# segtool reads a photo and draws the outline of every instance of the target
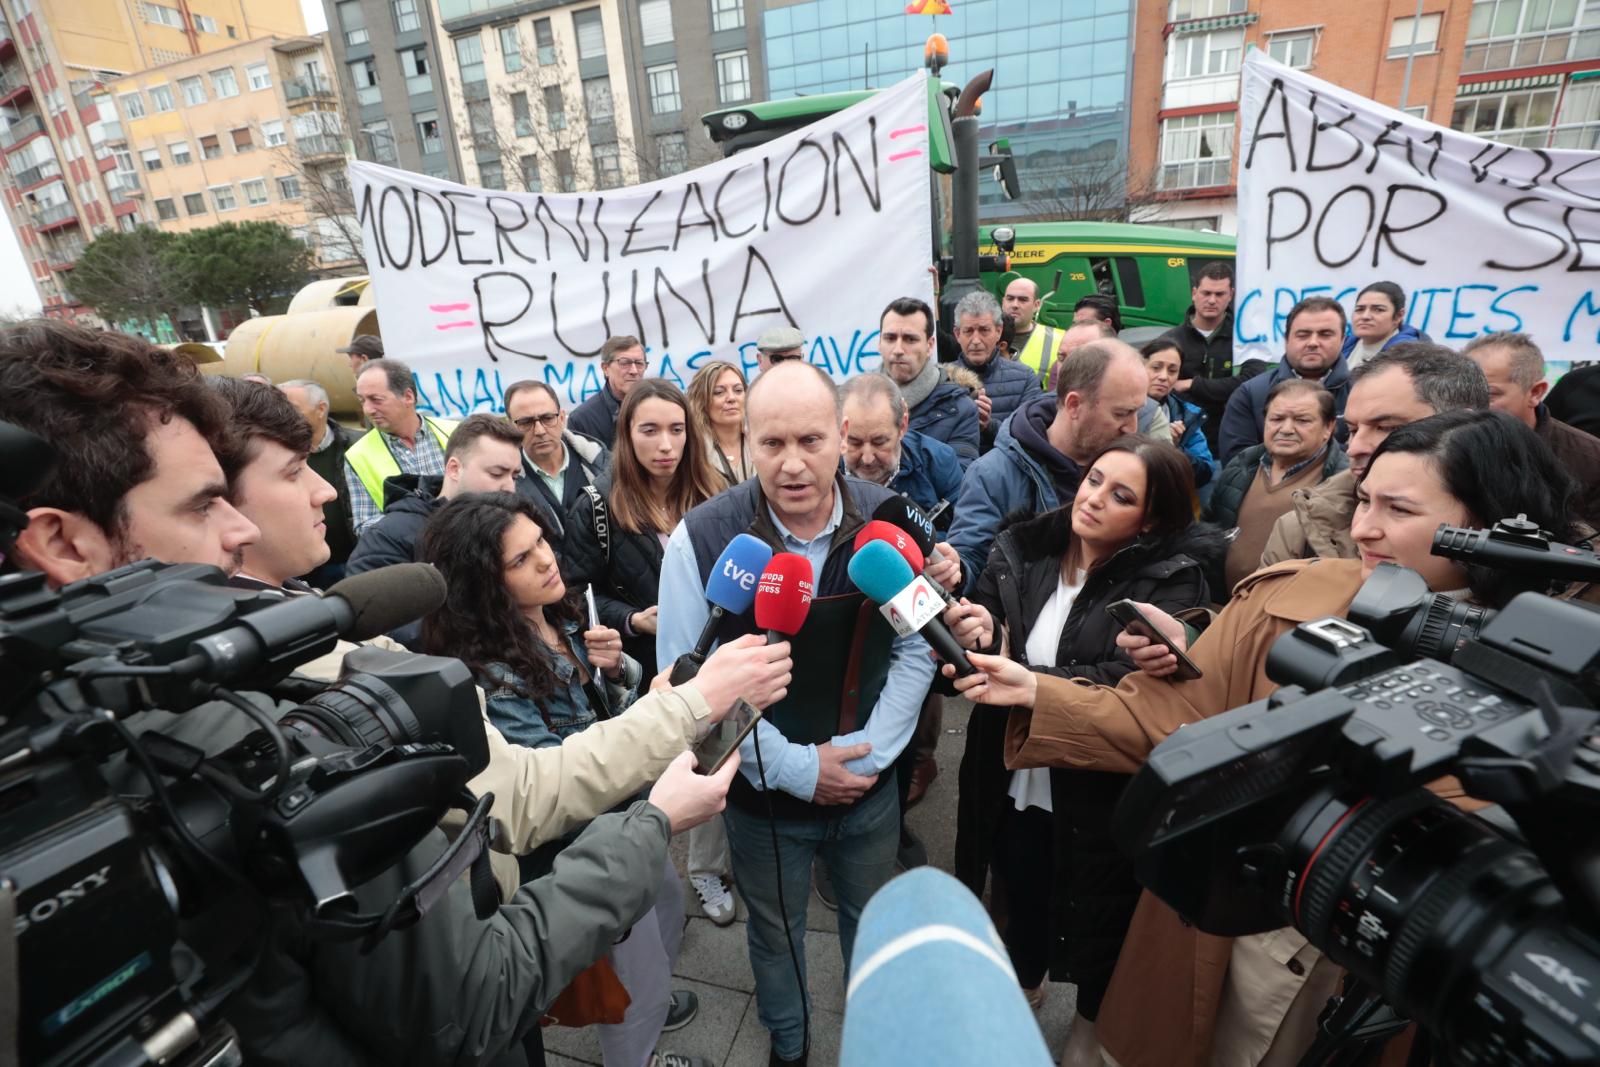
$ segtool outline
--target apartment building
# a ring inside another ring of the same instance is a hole
[[[561,192],[617,187],[651,179],[657,174],[635,121],[634,94],[630,85],[622,10],[639,0],[607,0],[603,2],[511,4],[488,0],[438,0],[441,29],[450,44],[444,63],[446,87],[467,183],[490,188]],[[536,8],[533,17],[521,17],[520,9]]]
[[[120,116],[119,129],[105,136],[117,165],[106,176],[123,214],[177,233],[225,222],[273,221],[292,228],[312,249],[317,268],[330,270],[353,264],[359,253],[347,237],[355,228],[332,215],[335,191],[345,189],[346,134],[332,75],[332,58],[326,36],[264,37],[103,83],[102,106],[111,102]]]
[[[347,106],[356,157],[460,182],[464,178],[455,127],[443,82],[442,57],[446,48],[433,0],[324,0],[334,64]]]
[[[1424,0],[1420,19],[1416,0],[1351,0],[1331,7],[1294,0],[1169,0],[1138,5],[1129,154],[1129,198],[1138,204],[1136,219],[1235,233],[1240,66],[1247,49],[1259,47],[1282,62],[1370,98],[1442,124],[1452,122],[1469,25],[1478,26],[1483,0]],[[1521,0],[1487,0],[1493,3],[1519,4]]]
[[[297,0],[185,0],[169,3],[117,0],[3,0],[0,4],[0,152],[5,162],[0,194],[47,315],[72,317],[88,313],[70,294],[70,272],[92,236],[116,226],[127,229],[153,219],[121,181],[113,137],[123,133],[109,96],[97,90],[102,83],[145,68],[220,50],[262,35],[300,36],[306,29]]]
[[[1600,149],[1600,0],[1478,0],[1471,7],[1455,100],[1449,126],[1488,138],[1526,147]]]

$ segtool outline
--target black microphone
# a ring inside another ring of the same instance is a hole
[[[415,620],[443,605],[448,588],[441,574],[430,564],[405,562],[343,579],[324,594],[295,596],[241,617],[238,624],[191,643],[189,656],[173,665],[175,670],[218,682],[286,673],[309,658],[331,649],[338,638],[365,641]]]
[[[943,553],[936,553],[937,542],[933,518],[903,493],[886,499],[874,512],[873,519],[883,521],[895,526],[911,538],[922,553],[925,561],[921,573],[926,578],[930,566],[939,560]],[[937,582],[928,578],[947,604],[954,605],[957,601],[954,595]],[[934,514],[938,513],[948,506],[948,502],[941,500]]]
[[[751,534],[741,533],[731,540],[717,560],[707,581],[705,596],[711,606],[707,621],[693,650],[678,657],[669,676],[672,686],[680,685],[694,678],[714,643],[720,622],[726,614],[742,614],[749,610],[754,600],[757,580],[773,554],[771,547]]]

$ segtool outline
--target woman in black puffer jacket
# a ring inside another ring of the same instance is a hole
[[[1035,671],[1111,685],[1136,667],[1114,642],[1122,627],[1104,609],[1121,598],[1150,603],[1173,615],[1209,602],[1204,570],[1227,550],[1222,531],[1196,523],[1192,467],[1180,450],[1138,435],[1116,440],[1093,461],[1070,505],[1010,524],[999,534],[971,598],[948,610],[945,620],[967,648],[991,652],[1000,648]],[[955,873],[980,896],[992,863],[1005,907],[1005,940],[1020,981],[1035,1006],[1043,1002],[1043,978],[1077,983],[1077,1016],[1063,1064],[1100,1062],[1092,1027],[1138,898],[1139,886],[1110,834],[1111,815],[1128,779],[1123,775],[1062,769],[1007,771],[1002,754],[1007,717],[979,707],[969,719],[967,746],[961,767]]]

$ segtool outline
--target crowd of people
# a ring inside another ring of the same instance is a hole
[[[510,384],[502,411],[447,421],[420,410],[411,368],[366,336],[347,347],[366,430],[338,425],[318,383],[203,379],[184,358],[124,335],[41,321],[0,330],[0,416],[53,442],[61,459],[34,495],[13,561],[60,586],[140,558],[218,565],[237,583],[297,595],[394,562],[431,562],[449,586],[443,606],[374,644],[460,658],[481,688],[492,761],[471,785],[494,796],[500,911],[484,922],[459,883],[417,926],[390,935],[371,952],[309,937],[286,910],[238,902],[240,928],[271,931],[257,974],[229,1012],[251,1063],[541,1063],[540,1022],[574,983],[625,991],[625,1007],[593,1016],[607,1067],[694,1067],[661,1041],[697,1014],[695,994],[671,987],[686,914],[668,837],[688,834],[688,880],[706,917],[725,926],[743,909],[759,1014],[775,1065],[810,1056],[805,934],[812,900],[835,910],[846,969],[863,907],[898,869],[930,862],[904,818],[939,775],[934,750],[947,697],[973,700],[959,773],[955,855],[932,857],[989,902],[1023,993],[1036,1010],[1054,982],[1075,986],[1075,1014],[1063,1065],[1292,1064],[1341,974],[1294,930],[1228,941],[1201,935],[1140,886],[1109,830],[1121,791],[1151,749],[1180,726],[1270,694],[1266,650],[1295,623],[1342,612],[1380,562],[1415,568],[1433,590],[1493,608],[1539,583],[1431,556],[1433,530],[1524,515],[1560,543],[1583,543],[1600,520],[1600,449],[1592,384],[1547,394],[1544,360],[1532,335],[1495,332],[1453,352],[1405,325],[1405,291],[1381,280],[1360,291],[1350,317],[1336,300],[1309,296],[1288,313],[1280,362],[1234,361],[1231,268],[1221,261],[1198,269],[1186,321],[1138,350],[1123,342],[1114,298],[1083,297],[1066,326],[1041,324],[1039,287],[1026,277],[960,299],[948,324],[917,297],[890,299],[878,325],[882,370],[837,383],[805,360],[805,334],[789,325],[761,333],[753,381],[738,362],[708,361],[685,388],[656,376],[637,337],[610,337],[598,355],[604,386],[571,412],[542,380]],[[951,594],[944,620],[977,671],[960,677],[868,604],[849,576],[860,532],[899,495],[936,518],[926,576]],[[723,549],[741,533],[808,560],[815,578],[807,624],[786,640],[769,639],[749,613],[713,615],[705,595]],[[745,699],[766,714],[718,774],[695,774],[689,749]],[[172,732],[214,754],[250,724],[206,708],[181,717],[142,712],[133,730]],[[408,884],[444,847],[437,832],[367,892]],[[1157,623],[1162,640],[1128,634],[1104,609],[1129,598]],[[669,673],[708,631],[718,643],[693,680],[672,686]],[[1178,651],[1203,669],[1199,680],[1177,680]],[[335,657],[302,669],[335,677]]]

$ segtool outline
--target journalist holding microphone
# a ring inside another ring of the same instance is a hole
[[[1141,667],[1114,687],[1038,674],[1006,658],[972,654],[977,673],[954,684],[977,703],[1009,707],[1005,758],[1009,767],[1076,767],[1127,773],[1136,772],[1156,745],[1179,727],[1268,696],[1277,688],[1264,669],[1270,647],[1298,624],[1346,612],[1365,579],[1384,561],[1417,571],[1431,590],[1499,609],[1520,591],[1545,591],[1544,582],[1462,564],[1431,554],[1433,535],[1441,524],[1481,527],[1521,514],[1559,541],[1571,542],[1573,486],[1549,449],[1532,431],[1498,412],[1452,411],[1396,429],[1374,452],[1358,490],[1351,534],[1361,553],[1360,560],[1324,559],[1287,562],[1258,571],[1237,585],[1233,598],[1187,652],[1203,676],[1191,681],[1168,680],[1178,663],[1167,647],[1127,634],[1117,639]],[[1339,970],[1292,928],[1230,940],[1201,934],[1148,892],[1142,895],[1096,1025],[1099,1042],[1124,1067],[1150,1067],[1180,1063],[1294,1063],[1315,1037],[1318,1011],[1337,988]],[[1183,625],[1147,604],[1144,611],[1177,649],[1187,646]],[[1433,783],[1434,792],[1460,803],[1465,800],[1453,778]]]
[[[629,712],[559,746],[540,750],[512,746],[485,723],[490,763],[468,787],[494,795],[502,848],[521,853],[593,819],[548,875],[509,894],[490,920],[478,919],[465,881],[458,878],[415,925],[389,934],[367,953],[358,942],[317,940],[302,927],[293,909],[238,887],[220,895],[179,932],[209,963],[256,959],[253,977],[221,1004],[220,1015],[236,1029],[247,1062],[267,1064],[522,1064],[524,1042],[555,995],[649,909],[671,833],[713,816],[723,803],[714,781],[693,775],[684,747],[725,715],[741,692],[755,702],[783,693],[787,650],[750,641],[709,659],[695,685],[641,698]],[[0,416],[47,439],[59,454],[56,467],[22,504],[30,521],[17,543],[15,565],[40,571],[53,588],[142,559],[214,565],[232,576],[246,568],[257,585],[278,585],[306,559],[325,558],[315,481],[304,492],[303,522],[277,515],[303,471],[310,433],[266,409],[245,420],[204,383],[192,362],[133,337],[56,322],[36,322],[0,331]],[[124,720],[134,735],[157,731],[214,755],[244,737],[253,723],[216,701],[178,715],[146,710]],[[429,868],[445,847],[445,834],[434,830],[399,864],[356,889],[359,906],[382,907]],[[248,512],[272,519],[278,543],[260,553],[261,528]],[[293,705],[249,693],[250,702],[276,716]],[[649,799],[603,814],[659,777]],[[145,788],[137,776],[124,775],[126,789]]]
[[[749,910],[748,938],[761,1022],[772,1034],[772,1063],[804,1062],[808,1054],[805,991],[799,987],[789,942],[801,954],[812,863],[819,851],[827,862],[839,904],[840,945],[848,966],[856,923],[869,896],[893,875],[898,839],[898,803],[888,770],[909,741],[934,671],[925,643],[917,636],[899,637],[847,577],[856,534],[890,493],[886,488],[842,475],[838,389],[824,373],[804,362],[789,360],[761,374],[748,396],[749,439],[758,476],[693,509],[669,539],[662,569],[658,663],[664,669],[693,647],[707,620],[706,591],[724,548],[740,534],[750,533],[775,550],[802,556],[812,564],[816,587],[807,622],[792,640],[793,680],[786,698],[773,705],[741,748],[741,768],[732,785],[725,817],[736,882]],[[750,614],[729,614],[719,621],[716,636],[724,642],[756,630]]]

